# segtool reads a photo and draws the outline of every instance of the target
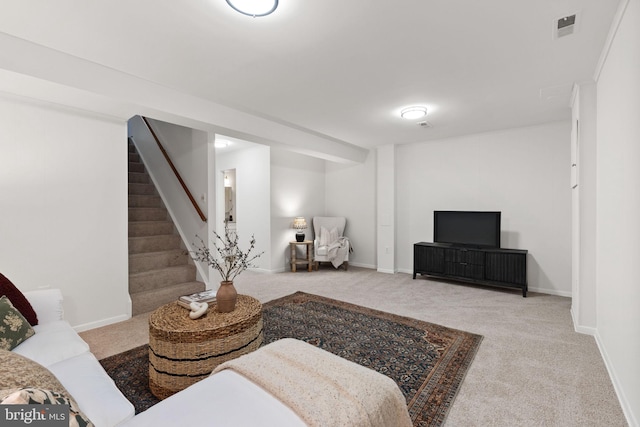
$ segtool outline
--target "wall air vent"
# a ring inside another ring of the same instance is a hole
[[[574,34],[576,23],[576,14],[571,15],[567,16],[561,18],[556,21],[555,35],[556,39]]]

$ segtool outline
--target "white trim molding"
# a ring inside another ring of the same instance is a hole
[[[603,48],[602,50],[595,70],[593,79],[597,82],[610,50],[614,39],[616,35],[625,12],[630,0],[621,0],[613,20]]]

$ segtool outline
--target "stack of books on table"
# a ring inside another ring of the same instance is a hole
[[[179,297],[178,304],[190,310],[190,304],[193,302],[203,303],[204,301],[210,305],[216,301],[216,296],[217,290],[207,290],[205,291]]]

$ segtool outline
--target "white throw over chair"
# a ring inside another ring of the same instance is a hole
[[[337,269],[341,264],[346,271],[348,268],[348,260],[351,249],[349,241],[344,235],[344,231],[346,224],[346,217],[313,217],[314,241],[314,260],[317,271],[320,262],[331,262]]]

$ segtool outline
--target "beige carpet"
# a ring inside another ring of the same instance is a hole
[[[316,294],[483,335],[484,339],[447,418],[446,426],[627,426],[609,377],[593,337],[574,332],[569,310],[571,302],[569,298],[532,293],[525,299],[518,290],[503,290],[428,280],[420,277],[414,281],[408,273],[391,275],[351,266],[347,272],[324,266],[317,272],[300,271],[296,273],[264,274],[245,272],[234,281],[239,293],[251,295],[264,302],[298,291]],[[148,342],[147,315],[139,315],[125,322],[80,333],[99,359]]]

